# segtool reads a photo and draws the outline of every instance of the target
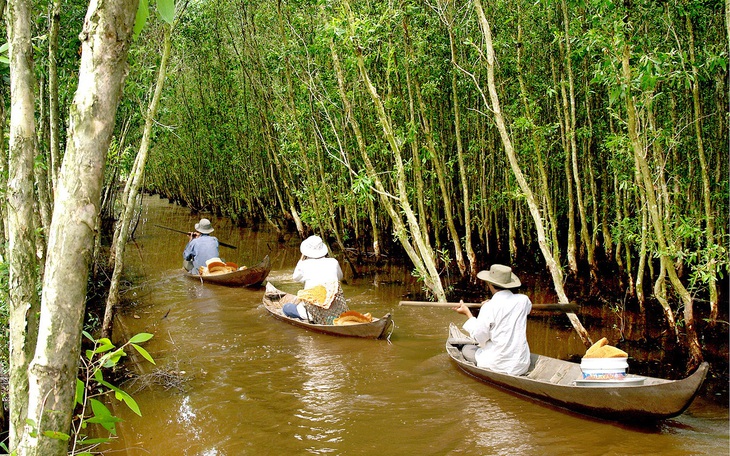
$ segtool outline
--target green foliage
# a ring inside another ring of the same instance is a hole
[[[138,38],[146,23],[147,19],[149,16],[149,7],[148,0],[139,0],[139,4],[133,29],[133,33],[134,39]]]
[[[159,14],[161,19],[168,24],[171,25],[173,24],[175,15],[175,0],[157,0],[157,10]]]
[[[396,161],[356,61],[361,56],[401,149],[409,205],[421,203],[426,213],[418,215],[430,229],[434,245],[445,245],[446,230],[441,220],[444,204],[429,148],[431,137],[447,172],[446,185],[460,237],[465,233],[463,210],[470,210],[478,250],[495,237],[507,238],[506,216],[517,222],[516,231],[529,237],[533,228],[522,192],[518,191],[489,110],[482,31],[472,10],[452,2],[350,2],[352,21],[342,5],[319,1],[277,2],[244,0],[240,2],[191,2],[175,33],[173,44],[173,68],[163,99],[157,132],[146,171],[148,188],[181,201],[194,210],[215,210],[258,218],[263,213],[280,225],[291,219],[289,208],[292,204],[308,228],[330,229],[333,211],[344,233],[369,224],[369,204],[373,203],[383,233],[393,232],[393,225],[373,188],[375,177],[381,180],[390,199],[396,194]],[[693,105],[688,85],[695,78],[689,60],[685,14],[690,14],[694,26],[703,128],[708,167],[719,179],[710,196],[718,221],[727,219],[727,129],[717,106],[726,106],[727,55],[720,2],[669,3],[660,8],[646,0],[626,5],[606,0],[567,2],[571,52],[568,56],[561,4],[519,1],[487,9],[497,55],[497,90],[523,174],[539,198],[543,215],[549,198],[554,210],[558,245],[565,248],[569,212],[567,175],[582,182],[589,231],[608,249],[599,233],[610,232],[635,256],[641,246],[641,220],[648,213],[637,184],[635,157],[626,126],[626,95],[632,93],[637,109],[640,139],[656,184],[665,183],[670,192],[662,203],[672,240],[681,244],[680,251],[697,250],[696,265],[707,264],[701,230],[686,238],[677,219],[682,216],[702,220],[702,187],[697,165]],[[136,100],[144,100],[152,83],[160,32],[172,12],[158,1],[156,7],[161,18],[135,52],[125,111],[138,124]],[[465,209],[457,164],[452,75],[460,108],[460,125],[470,205]],[[578,149],[578,177],[566,173],[571,95],[575,97],[575,138]],[[621,63],[624,47],[630,52],[630,83],[624,82]],[[651,229],[645,233],[650,255],[658,254]],[[367,173],[360,147],[375,166],[374,175]],[[354,112],[346,116],[339,84]],[[334,72],[333,51],[342,70],[342,82]],[[568,64],[573,73],[574,95],[568,90]],[[452,62],[449,31],[455,44],[456,62]],[[540,170],[547,178],[547,189],[541,190]],[[362,145],[354,134],[353,122],[359,127]],[[618,219],[615,203],[627,214]],[[539,148],[542,170],[534,152]],[[518,70],[525,87],[518,86]]]
[[[138,345],[151,339],[154,335],[147,333],[139,333],[128,340],[125,344],[118,348],[107,338],[94,339],[88,332],[84,331],[82,335],[93,344],[93,348],[86,350],[81,359],[81,376],[76,382],[75,402],[79,411],[73,424],[73,454],[85,454],[77,453],[77,449],[90,449],[101,443],[109,442],[112,436],[116,436],[116,423],[122,421],[113,414],[99,398],[113,393],[115,399],[122,402],[137,415],[141,416],[141,412],[135,400],[126,392],[104,379],[104,371],[117,367],[121,359],[127,355],[125,349],[131,347],[151,363],[155,363],[149,353]],[[99,425],[111,437],[89,437],[93,434],[98,436],[104,433],[97,430],[90,432],[87,426],[91,424]]]

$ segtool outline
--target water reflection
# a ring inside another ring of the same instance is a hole
[[[302,403],[302,407],[294,414],[304,422],[300,424],[301,432],[296,438],[321,443],[335,443],[341,440],[344,431],[340,423],[341,419],[334,411],[346,405],[342,390],[347,386],[347,368],[338,356],[326,353],[321,346],[321,342],[305,336],[298,336],[296,341],[301,350],[297,353],[296,359],[301,368],[300,377],[305,379],[298,391],[298,396]],[[334,451],[332,448],[321,448],[311,452],[318,454]]]

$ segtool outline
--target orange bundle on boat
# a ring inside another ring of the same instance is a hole
[[[350,325],[355,324],[368,323],[374,321],[370,313],[362,314],[356,311],[351,310],[342,313],[338,318],[334,319],[333,324],[336,325]]]
[[[607,338],[604,337],[592,345],[585,353],[584,358],[627,358],[628,354],[622,350],[612,346],[608,344]]]

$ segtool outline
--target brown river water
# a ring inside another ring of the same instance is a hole
[[[139,402],[142,418],[116,403],[113,412],[124,420],[117,425],[118,438],[104,455],[175,455],[198,456],[273,455],[718,455],[730,453],[728,408],[699,397],[681,416],[648,426],[618,424],[571,413],[495,388],[463,374],[452,364],[444,350],[448,322],[463,323],[464,318],[450,309],[399,307],[397,302],[420,287],[405,267],[380,268],[353,280],[346,267],[343,289],[351,309],[379,316],[392,311],[396,326],[389,340],[360,340],[312,333],[271,318],[261,304],[263,289],[238,289],[206,284],[182,276],[180,266],[187,237],[153,226],[157,224],[189,231],[200,217],[156,197],[146,197],[135,243],[128,245],[126,259],[129,269],[140,276],[125,297],[133,303],[120,314],[115,339],[150,331],[156,336],[144,345],[161,368],[179,371],[187,381],[179,387],[152,386],[136,391],[139,382],[122,385]],[[281,245],[273,232],[235,228],[225,219],[210,216],[220,241],[239,246],[237,250],[220,248],[223,259],[251,266],[269,254],[273,263],[269,281],[286,291],[295,291],[300,287],[290,279],[299,254],[297,235]],[[564,324],[554,325],[555,317],[530,316],[527,338],[533,351],[565,359],[585,352],[579,338]],[[142,361],[139,371],[151,373],[156,367]],[[601,333],[601,328],[586,327],[591,334]]]

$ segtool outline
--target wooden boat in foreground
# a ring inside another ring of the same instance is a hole
[[[189,277],[196,280],[201,280],[205,283],[211,283],[233,287],[253,287],[261,285],[269,274],[271,270],[271,263],[268,254],[261,262],[251,267],[239,269],[225,273],[198,275],[184,272]]]
[[[380,318],[374,318],[370,323],[361,323],[345,325],[330,325],[314,324],[298,319],[289,317],[283,314],[281,309],[283,304],[289,302],[294,302],[296,296],[277,289],[271,284],[267,282],[266,291],[263,298],[263,303],[266,309],[273,317],[291,324],[300,327],[313,331],[332,335],[373,339],[389,338],[392,328],[392,318],[390,312]]]
[[[449,336],[446,343],[446,350],[453,362],[464,372],[479,379],[532,398],[538,399],[566,409],[603,419],[622,421],[658,420],[677,416],[685,411],[697,394],[709,370],[708,362],[703,362],[693,374],[682,380],[671,380],[627,374],[624,380],[584,380],[579,364],[535,354],[531,355],[531,364],[527,373],[520,376],[507,375],[478,367],[464,359],[460,347],[474,341],[452,323],[449,329]]]

